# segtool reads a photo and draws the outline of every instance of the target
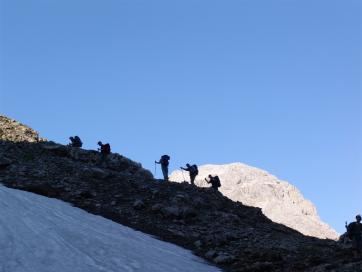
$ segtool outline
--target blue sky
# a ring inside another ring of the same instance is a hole
[[[154,171],[153,161],[165,153],[171,154],[171,171],[188,162],[196,164],[241,162],[264,169],[298,187],[304,195],[315,204],[322,219],[340,232],[344,232],[344,220],[352,221],[357,213],[362,213],[361,191],[362,141],[362,2],[358,0],[336,1],[253,0],[235,1],[119,1],[66,0],[60,1],[38,0],[1,0],[0,84],[0,112],[35,128],[45,137],[65,144],[70,135],[80,135],[86,147],[95,149],[98,140],[111,143],[112,150],[140,162],[147,168]]]

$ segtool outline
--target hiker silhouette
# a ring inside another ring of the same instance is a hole
[[[82,146],[82,142],[80,138],[78,137],[80,136],[76,136],[72,137],[69,137],[69,138],[71,142],[70,141],[69,146],[74,147],[76,147],[81,148]]]
[[[111,153],[111,149],[109,143],[104,144],[100,141],[99,140],[98,145],[101,147],[97,149],[101,152],[101,154],[105,155],[109,155]]]
[[[168,169],[170,157],[169,155],[165,155],[161,156],[161,157],[159,161],[155,161],[156,164],[161,164],[161,167],[163,175],[165,181],[167,181],[169,180],[168,175]]]
[[[352,246],[354,257],[357,257],[355,258],[361,257],[362,251],[362,232],[361,215],[357,215],[356,217],[356,221],[351,223],[347,226],[347,233],[348,237],[352,240],[352,242],[353,248]]]
[[[191,165],[187,163],[186,166],[186,168],[180,167],[181,169],[189,172],[190,177],[190,181],[192,185],[196,185],[194,183],[195,179],[198,174],[198,169],[196,164],[192,165]]]
[[[208,175],[209,179],[208,181],[206,177],[205,180],[205,181],[210,184],[211,182],[211,186],[214,190],[218,191],[218,188],[221,187],[221,183],[219,178],[216,174],[216,176]]]

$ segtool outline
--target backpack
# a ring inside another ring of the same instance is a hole
[[[162,155],[164,156],[161,156],[161,160],[168,160],[166,161],[170,160],[170,156],[166,155]]]
[[[162,166],[163,165],[168,166],[169,164],[170,156],[166,155],[162,155],[164,156],[161,156],[160,162]]]
[[[357,236],[359,232],[359,228],[358,227],[357,222],[354,222],[350,223],[347,227],[347,235],[349,239],[352,239]]]
[[[108,144],[104,144],[101,148],[101,153],[105,154],[109,154],[111,153],[111,149],[109,144],[107,143]]]
[[[216,176],[213,178],[215,179],[215,183],[216,187],[221,187],[221,183],[219,178],[220,177]]]
[[[74,142],[77,147],[82,147],[82,143],[81,139],[77,136],[74,137]]]
[[[195,164],[191,166],[192,169],[190,173],[191,173],[196,176],[196,175],[200,174],[199,173],[197,165],[195,165]]]

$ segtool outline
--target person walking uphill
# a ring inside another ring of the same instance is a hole
[[[221,187],[221,183],[219,178],[216,174],[216,176],[208,175],[209,179],[208,181],[205,177],[205,181],[210,184],[211,182],[211,186],[214,190],[218,191],[218,188]]]
[[[70,141],[69,146],[74,147],[76,147],[81,148],[82,147],[82,143],[81,139],[77,136],[73,136],[75,137],[69,137],[69,138],[71,142]]]
[[[101,154],[105,155],[109,155],[111,153],[111,149],[109,143],[104,144],[100,141],[99,140],[98,145],[101,147],[98,149],[101,153]]]
[[[180,167],[181,169],[189,172],[190,177],[190,181],[193,186],[194,184],[195,179],[198,174],[198,169],[196,164],[195,166],[195,164],[191,166],[190,164],[186,164],[186,168]]]
[[[168,179],[168,168],[169,164],[170,156],[166,155],[163,155],[158,162],[156,160],[155,163],[157,164],[161,164],[161,167],[163,175],[165,181],[168,181],[169,177]]]
[[[107,143],[108,144],[104,144],[100,141],[99,140],[98,145],[101,147],[97,150],[101,152],[101,156],[99,162],[98,162],[101,166],[105,166],[107,163],[108,159],[108,155],[111,154],[111,146]]]
[[[353,246],[353,251],[354,257],[359,258],[357,257],[362,257],[361,255],[362,251],[362,232],[361,215],[357,215],[356,218],[356,222],[354,222],[350,223],[347,227],[347,233],[348,237],[352,240]]]

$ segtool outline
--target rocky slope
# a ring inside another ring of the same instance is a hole
[[[199,167],[199,174],[194,182],[199,186],[204,187],[210,187],[204,179],[210,174],[219,176],[222,183],[222,187],[220,187],[220,192],[232,200],[241,202],[246,205],[261,208],[263,213],[273,221],[283,224],[300,232],[306,235],[321,238],[325,238],[337,240],[339,236],[336,231],[320,220],[315,207],[311,202],[305,199],[296,187],[284,181],[278,179],[265,171],[240,163],[234,163],[223,165],[205,165]],[[190,181],[187,173],[182,174],[180,170],[173,172],[170,177],[171,181],[183,182],[185,177],[186,181]]]
[[[13,135],[6,135],[0,143],[0,182],[6,186],[61,199],[92,213],[97,214],[149,234],[192,250],[197,254],[227,271],[362,271],[362,261],[353,259],[349,250],[341,247],[334,241],[304,236],[298,232],[283,225],[275,223],[263,215],[260,209],[243,205],[207,188],[198,188],[190,185],[170,182],[166,183],[154,180],[150,172],[142,168],[140,164],[117,154],[112,154],[108,160],[102,163],[98,152],[90,150],[74,149],[51,142],[11,142]]]

